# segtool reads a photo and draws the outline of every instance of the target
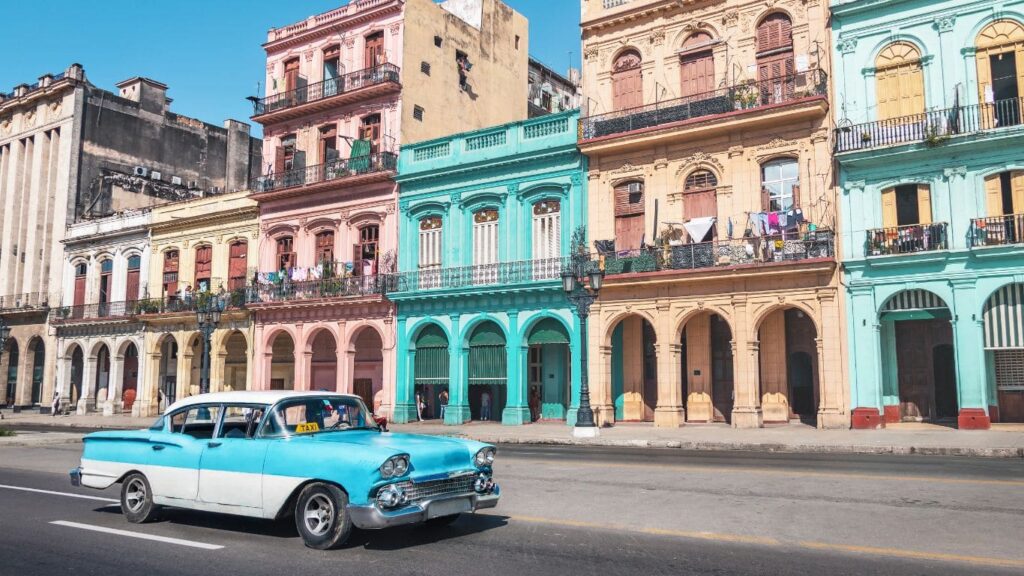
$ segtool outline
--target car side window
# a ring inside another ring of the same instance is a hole
[[[265,408],[258,406],[236,405],[225,405],[224,410],[224,415],[219,437],[226,438],[253,438],[256,432],[265,412]]]
[[[220,413],[220,406],[199,406],[177,412],[171,416],[171,432],[189,435],[198,439],[211,439],[213,435]]]

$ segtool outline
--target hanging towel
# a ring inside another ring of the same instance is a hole
[[[695,218],[684,224],[684,227],[690,236],[691,242],[702,242],[715,222],[715,217],[702,217],[700,218]]]
[[[760,217],[758,213],[750,213],[748,225],[751,232],[754,237],[760,237],[762,233],[762,226]]]
[[[779,214],[775,212],[772,212],[767,215],[767,222],[769,230],[778,229],[779,225]]]
[[[781,212],[777,214],[778,218],[779,229],[785,229],[788,221],[786,212]]]

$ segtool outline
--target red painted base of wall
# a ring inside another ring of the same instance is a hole
[[[885,427],[885,422],[880,415],[878,410],[873,408],[857,408],[852,411],[851,425],[853,429],[879,429]]]
[[[900,407],[899,405],[885,405],[884,408],[884,413],[885,423],[897,423],[901,422]]]
[[[989,407],[989,412],[992,423],[1000,423],[999,407],[991,405]]]
[[[988,415],[985,410],[980,409],[961,409],[958,418],[958,428],[962,430],[986,430],[990,429],[991,423]]]

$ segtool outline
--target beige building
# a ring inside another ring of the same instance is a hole
[[[248,389],[252,378],[252,325],[249,312],[244,309],[250,279],[256,267],[257,209],[246,191],[155,207],[152,212],[150,265],[148,271],[149,298],[142,302],[139,317],[145,325],[143,372],[140,399],[142,415],[154,415],[173,400],[199,393],[203,342],[197,323],[196,309],[215,298],[225,303],[220,323],[211,336],[210,391]]]
[[[681,3],[673,0],[581,0],[586,114],[580,125],[580,148],[589,158],[589,235],[604,255],[607,275],[589,335],[595,370],[594,399],[601,422],[650,420],[664,426],[717,421],[745,428],[797,419],[821,427],[849,426],[835,242],[836,200],[833,194],[828,90],[827,3],[738,1]]]

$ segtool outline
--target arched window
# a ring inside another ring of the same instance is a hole
[[[245,288],[247,280],[247,242],[242,240],[233,242],[229,245],[228,282],[228,289],[233,291]]]
[[[212,246],[206,245],[196,247],[195,274],[195,280],[194,289],[198,292],[210,292],[212,289],[211,283],[212,271]]]
[[[786,211],[799,206],[800,194],[798,162],[793,158],[780,158],[762,164],[762,210],[773,212]]]
[[[979,102],[989,105],[984,109],[983,120],[983,127],[990,128],[1009,125],[1015,125],[1021,122],[1021,100],[1024,90],[1024,26],[1019,22],[1012,20],[1000,20],[990,24],[980,32],[976,40],[976,55],[979,92]]]
[[[642,87],[641,55],[635,50],[627,50],[620,54],[614,61],[612,75],[613,99],[613,109],[620,110],[643,106]]]
[[[126,292],[125,299],[128,301],[134,301],[138,299],[140,295],[140,278],[141,256],[136,254],[128,257],[127,262],[126,287]]]
[[[630,181],[621,183],[614,188],[615,236],[615,244],[616,250],[635,250],[642,247],[644,222],[644,181]]]
[[[473,265],[482,265],[497,264],[499,256],[498,244],[499,240],[499,212],[494,209],[484,209],[474,213],[473,236]]]
[[[442,260],[442,236],[443,222],[441,218],[436,216],[431,216],[420,219],[419,223],[419,250],[418,265],[420,269],[430,269],[440,267]]]
[[[713,173],[707,170],[698,170],[691,173],[685,180],[683,195],[683,217],[689,220],[717,217],[717,198],[716,194],[717,178]],[[695,224],[688,224],[687,227],[691,242],[705,242],[713,240],[715,228],[712,221],[708,221],[706,229]]]
[[[924,89],[924,81],[920,58],[920,51],[912,44],[905,42],[893,42],[881,51],[875,61],[876,72],[877,116],[880,121],[924,113],[925,108]]]
[[[86,263],[82,262],[75,265],[74,289],[73,298],[73,306],[83,306],[85,302],[87,283],[87,275],[88,267]]]
[[[319,263],[330,263],[334,261],[334,251],[335,235],[333,231],[329,230],[318,232],[315,237],[316,247],[315,261]]]
[[[791,20],[786,14],[776,12],[765,17],[758,26],[756,39],[757,49],[756,57],[758,70],[758,79],[761,98],[761,104],[779,103],[790,99],[793,93],[794,58]]]
[[[276,239],[276,248],[277,266],[278,270],[289,270],[295,266],[295,255],[292,236],[283,236]]]
[[[681,96],[692,96],[712,91],[715,87],[715,80],[714,61],[712,49],[712,38],[708,33],[698,32],[692,35],[684,42],[682,47],[680,67],[681,73]]]
[[[378,260],[379,254],[379,226],[374,224],[361,227],[359,230],[359,241],[354,247],[354,273],[358,275],[372,275],[377,273]]]
[[[172,297],[176,295],[178,289],[179,257],[179,253],[177,249],[164,252],[164,256],[162,282],[164,295]]]

